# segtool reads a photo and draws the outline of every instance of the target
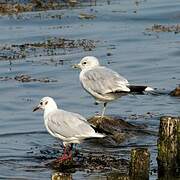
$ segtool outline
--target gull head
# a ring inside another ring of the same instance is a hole
[[[40,101],[38,105],[33,109],[33,112],[41,109],[42,110],[49,110],[47,111],[52,110],[56,110],[57,109],[57,105],[53,98],[49,97],[43,97]]]
[[[79,68],[82,70],[85,69],[89,69],[94,67],[99,66],[99,62],[97,58],[93,56],[87,56],[83,58],[82,58],[79,64],[76,64],[72,67]]]

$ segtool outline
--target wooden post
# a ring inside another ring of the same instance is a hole
[[[149,175],[150,159],[150,154],[147,148],[136,148],[131,150],[131,155],[130,168],[129,172],[130,178],[130,180],[147,180],[149,179]]]
[[[160,118],[159,136],[158,143],[158,155],[157,159],[158,165],[158,175],[159,179],[161,177],[167,178],[165,177],[172,177],[179,176],[180,174],[180,117],[176,117],[164,116]]]
[[[55,172],[52,174],[51,180],[72,180],[73,179],[71,174],[67,173]]]

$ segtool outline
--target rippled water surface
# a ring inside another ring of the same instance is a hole
[[[13,60],[3,59],[2,53],[17,53],[7,50],[3,52],[1,48],[0,75],[1,79],[0,98],[0,179],[50,179],[54,172],[52,169],[46,167],[41,158],[47,155],[45,153],[57,150],[63,151],[60,143],[46,132],[43,122],[42,113],[32,113],[32,109],[38,102],[41,97],[46,96],[50,96],[54,97],[61,108],[71,111],[79,113],[86,117],[91,117],[96,113],[101,112],[101,106],[96,106],[93,104],[94,100],[81,88],[78,77],[79,72],[71,68],[72,64],[77,63],[84,55],[93,55],[98,57],[103,65],[113,69],[125,76],[132,84],[147,84],[152,87],[169,91],[175,88],[180,82],[180,35],[173,32],[151,32],[146,30],[146,28],[151,28],[154,24],[175,25],[180,23],[180,5],[179,0],[144,0],[140,1],[128,0],[113,0],[109,2],[103,1],[97,1],[96,6],[81,6],[59,10],[40,12],[30,12],[9,16],[0,16],[0,46],[21,45],[27,43],[34,43],[45,42],[49,39],[59,38],[63,38],[75,41],[85,39],[91,41],[95,47],[88,49],[82,47],[64,48],[58,48],[51,50],[40,48],[33,50],[29,48],[25,48],[23,52],[26,56],[20,56]],[[149,95],[126,96],[108,105],[106,114],[113,114],[123,117],[133,123],[145,124],[149,130],[158,131],[159,121],[159,117],[163,115],[179,115],[180,111],[179,98],[171,97],[167,95],[161,95],[157,96]],[[147,146],[151,152],[151,168],[156,167],[156,137],[151,137],[135,138],[117,147],[104,147],[95,143],[90,143],[86,142],[78,147],[82,152],[105,152],[118,157],[124,157],[128,159],[131,147]],[[106,179],[106,173],[89,173],[81,171],[77,171],[71,174],[74,179]],[[37,81],[25,82],[15,81],[14,76],[25,74],[37,79],[47,78],[54,81],[46,83]],[[96,16],[92,19],[83,19],[79,18],[80,13],[90,14]],[[138,119],[129,118],[134,114],[139,115]],[[148,116],[147,112],[151,113],[152,117]],[[151,179],[156,178],[151,175]],[[18,51],[15,47],[14,51]]]

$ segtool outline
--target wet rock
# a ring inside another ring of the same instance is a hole
[[[51,161],[51,162],[47,164],[47,166],[53,169],[54,169],[64,172],[75,172],[76,168],[80,167],[79,166],[78,162],[77,164],[72,158],[72,160],[58,161],[57,160]]]
[[[180,96],[180,86],[177,87],[172,91],[170,93],[171,96]]]
[[[29,82],[35,80],[33,79],[28,75],[25,75],[23,74],[21,75],[14,76],[16,77],[14,79],[18,81],[25,82]]]
[[[89,121],[87,122],[91,123],[96,131],[103,133],[109,136],[117,143],[121,143],[129,138],[134,136],[137,135],[153,135],[151,131],[145,130],[143,126],[137,126],[127,122],[122,119],[118,117],[112,117],[104,116],[102,119],[101,116],[95,116],[87,120]]]
[[[93,171],[103,172],[104,171],[111,171],[116,169],[122,173],[128,173],[129,161],[124,159],[116,159],[115,157],[103,154],[100,155],[88,154],[86,156],[82,154],[79,154],[71,160],[67,160],[63,162],[53,161],[52,161],[49,163],[47,165],[52,168],[63,172],[70,172],[74,171],[78,169],[85,169],[90,172]]]

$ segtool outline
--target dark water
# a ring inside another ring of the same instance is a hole
[[[62,151],[58,141],[46,133],[43,123],[42,113],[32,113],[33,106],[37,104],[40,98],[44,96],[50,96],[54,97],[61,108],[71,111],[80,113],[86,117],[93,116],[97,111],[100,112],[102,107],[93,105],[94,100],[81,87],[78,78],[78,72],[72,69],[71,65],[78,62],[84,55],[93,55],[98,57],[102,64],[117,71],[123,75],[131,82],[135,84],[147,84],[152,87],[157,87],[158,89],[173,90],[180,82],[180,35],[172,32],[148,32],[145,28],[150,28],[155,24],[174,25],[180,23],[180,4],[178,0],[145,0],[140,1],[126,0],[117,1],[113,0],[109,4],[105,1],[97,2],[97,6],[85,6],[60,10],[41,12],[29,12],[15,16],[0,16],[0,42],[2,47],[5,45],[43,42],[50,38],[63,38],[76,40],[81,39],[86,39],[95,41],[96,47],[89,51],[79,48],[56,49],[56,54],[48,53],[40,48],[33,52],[29,50],[25,50],[26,58],[17,58],[11,61],[1,59],[0,64],[0,77],[9,77],[7,81],[1,81],[0,96],[0,179],[50,179],[54,172],[54,170],[47,168],[41,158],[46,156],[50,157],[49,152],[56,150]],[[150,130],[157,131],[159,123],[159,117],[162,115],[179,115],[180,111],[179,103],[180,99],[164,95],[156,96],[151,95],[147,96],[127,96],[122,98],[115,102],[111,103],[107,109],[106,114],[113,114],[121,116],[134,123],[145,124]],[[80,151],[85,152],[105,152],[115,156],[129,158],[130,147],[147,146],[151,152],[151,169],[156,167],[156,137],[152,137],[135,138],[117,147],[105,147],[91,143],[86,142],[79,146]],[[57,82],[43,83],[45,82],[26,82],[24,83],[14,80],[15,75],[26,74],[34,78],[42,78],[46,77],[57,80]],[[76,171],[70,175],[75,179],[106,179],[106,173],[89,173],[82,171]],[[96,16],[94,19],[82,19],[78,18],[80,13],[92,14]],[[138,119],[129,118],[134,114],[139,115]],[[62,15],[62,18],[51,18],[55,15]],[[147,112],[151,113],[152,117],[148,116]],[[155,174],[150,178],[155,180]]]

